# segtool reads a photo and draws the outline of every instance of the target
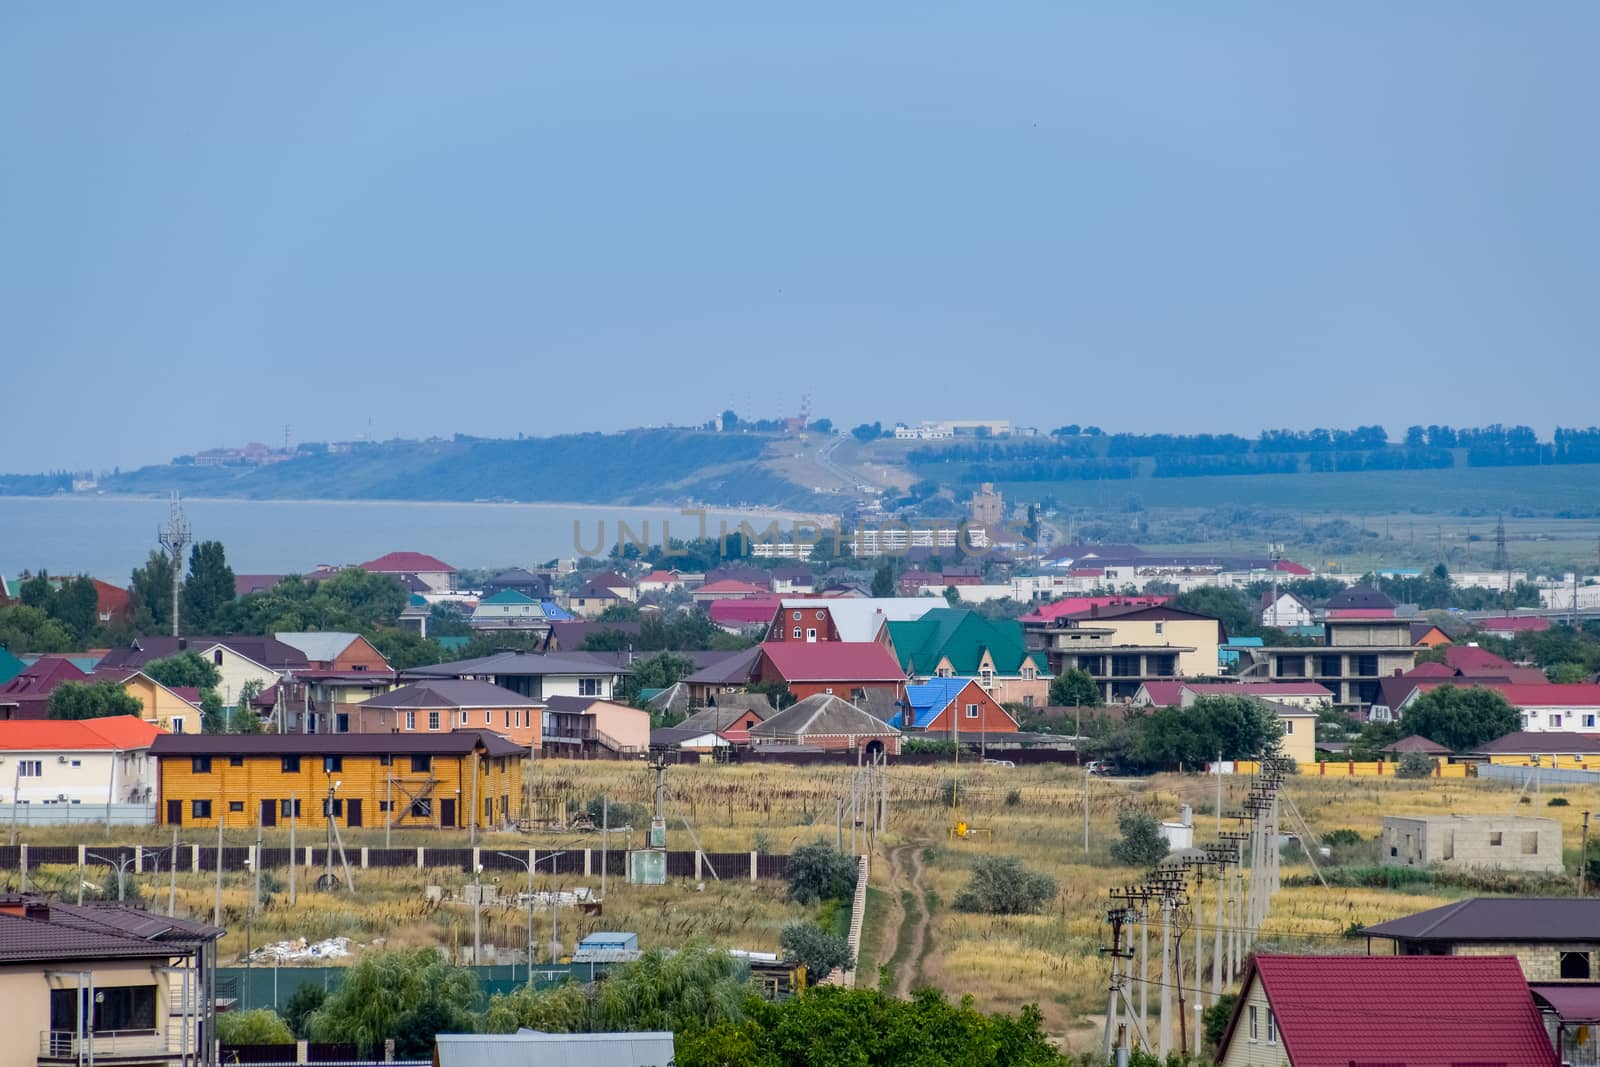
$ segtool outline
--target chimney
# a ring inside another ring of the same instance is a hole
[[[187,639],[184,637],[179,637],[178,646],[179,651],[187,650]]]
[[[1097,618],[1100,613],[1100,607],[1098,603],[1091,604],[1090,617],[1093,618]]]
[[[28,899],[24,906],[24,917],[33,920],[48,922],[50,918],[50,909],[48,901],[41,899]]]

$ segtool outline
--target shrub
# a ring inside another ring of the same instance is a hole
[[[911,738],[903,741],[901,750],[903,754],[932,754],[954,756],[958,747],[954,741],[923,738]]]
[[[306,983],[297,988],[289,998],[284,1007],[285,1019],[296,1037],[303,1038],[307,1036],[306,1021],[311,1014],[322,1007],[328,995],[327,989],[320,985]]]
[[[836,900],[849,898],[854,892],[859,862],[819,839],[816,843],[797,848],[791,853],[787,867],[788,899],[803,904],[810,904],[823,900]]]
[[[1005,805],[1008,807],[1017,807],[1021,805],[1022,801],[1021,791],[1017,789],[1013,789],[1008,792],[1005,798]]]
[[[1569,806],[1569,801],[1564,797],[1557,796],[1550,799],[1547,803],[1547,807]]]
[[[604,824],[611,828],[628,826],[637,829],[648,827],[651,820],[650,814],[643,806],[619,801],[613,799],[608,802],[601,795],[597,794],[590,798],[582,810],[588,815],[597,829]]]
[[[295,1039],[288,1024],[272,1010],[263,1008],[234,1012],[226,1012],[216,1016],[217,1037],[222,1045],[284,1045],[293,1044]]]
[[[957,910],[976,913],[1005,915],[1038,913],[1057,893],[1057,882],[1047,874],[1026,871],[1016,857],[983,857],[974,861],[970,882],[955,896],[953,903]]]
[[[960,791],[957,780],[953,778],[947,778],[942,781],[939,788],[939,797],[941,805],[949,807],[955,804],[960,795]]]
[[[795,920],[786,924],[780,934],[780,945],[787,959],[795,960],[806,967],[809,981],[814,982],[823,977],[836,967],[848,967],[852,961],[848,940],[824,929],[816,923],[804,920]]]
[[[1223,1037],[1237,1001],[1237,994],[1229,993],[1219,997],[1216,1002],[1206,1009],[1203,1016],[1204,1035],[1207,1048],[1215,1052]]]
[[[1350,828],[1336,828],[1323,835],[1322,843],[1330,847],[1354,845],[1361,843],[1363,839],[1358,831]]]
[[[1112,858],[1122,865],[1147,868],[1152,867],[1168,854],[1169,844],[1162,834],[1158,821],[1148,813],[1133,811],[1123,811],[1118,818],[1120,837],[1110,845]]]
[[[1432,776],[1434,772],[1434,761],[1429,757],[1419,752],[1411,752],[1405,754],[1400,761],[1395,772],[1396,778],[1411,779],[1424,779]]]

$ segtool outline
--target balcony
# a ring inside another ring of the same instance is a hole
[[[46,1030],[39,1033],[38,1061],[41,1065],[104,1061],[164,1063],[178,1059],[178,1050],[173,1047],[167,1034],[148,1030],[126,1031],[100,1031],[80,1037],[75,1031]]]

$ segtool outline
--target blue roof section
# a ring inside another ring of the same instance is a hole
[[[575,618],[572,614],[559,606],[553,600],[543,600],[540,605],[547,619],[554,621],[570,621]]]
[[[973,679],[967,678],[947,678],[935,677],[923,684],[906,686],[907,697],[914,719],[913,728],[924,729],[949,705]],[[904,729],[903,711],[891,718],[890,725]]]

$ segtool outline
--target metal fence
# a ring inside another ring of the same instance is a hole
[[[157,812],[155,805],[129,804],[20,804],[2,803],[0,807],[0,825],[24,828],[31,826],[62,826],[93,824],[106,825],[155,825]]]
[[[1508,781],[1521,786],[1533,778],[1539,783],[1555,785],[1562,784],[1595,785],[1600,784],[1600,771],[1593,771],[1527,766],[1503,765],[1483,763],[1477,766],[1477,776],[1481,778]]]
[[[41,866],[125,866],[132,874],[171,870],[170,845],[24,845],[0,846],[0,870],[36,869]],[[479,864],[487,871],[524,872],[529,850],[525,848],[346,848],[345,857],[352,869],[455,869],[469,874]],[[681,850],[667,852],[667,873],[672,877],[733,880],[783,879],[787,874],[788,855],[747,852],[701,852]],[[552,849],[533,850],[540,874],[598,878],[603,867],[608,874],[620,877],[626,872],[627,849],[567,849],[549,860]],[[322,867],[328,859],[325,845],[294,849],[277,847],[260,849],[262,870],[287,868],[296,859],[302,867]],[[219,851],[215,846],[181,843],[177,849],[177,868],[190,872],[217,871]],[[219,852],[223,871],[240,872],[251,869],[254,846],[225,846]]]

